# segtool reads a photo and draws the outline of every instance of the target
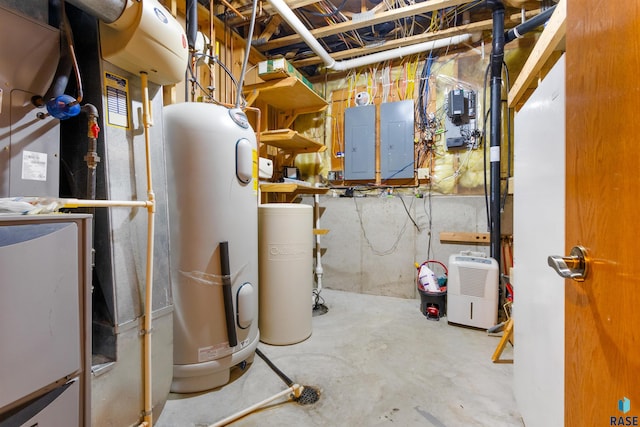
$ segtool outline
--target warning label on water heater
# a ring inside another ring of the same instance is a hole
[[[46,181],[47,173],[47,153],[34,152],[25,150],[21,153],[23,154],[21,179],[25,180]]]
[[[214,360],[220,357],[225,356],[232,353],[233,349],[229,347],[228,342],[224,342],[217,345],[213,346],[202,347],[198,349],[198,362],[204,362]]]

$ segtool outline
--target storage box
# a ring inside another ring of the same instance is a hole
[[[264,80],[269,80],[280,79],[293,76],[297,78],[305,84],[306,86],[315,91],[311,82],[310,82],[284,58],[280,58],[276,59],[271,59],[264,61],[258,62],[258,76]]]

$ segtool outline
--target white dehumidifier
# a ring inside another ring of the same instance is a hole
[[[499,275],[498,263],[493,259],[480,252],[468,252],[464,251],[457,254],[452,254],[449,259],[447,291],[447,321],[452,323],[480,328],[489,329],[497,324],[498,304],[499,295],[498,291]]]

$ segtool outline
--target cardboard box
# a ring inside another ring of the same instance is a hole
[[[264,80],[269,80],[280,79],[292,76],[297,78],[305,84],[306,86],[315,91],[311,82],[310,82],[284,58],[279,58],[258,62],[258,76]]]
[[[296,76],[300,73],[284,58],[279,58],[258,62],[258,75],[265,80],[269,80],[285,78],[289,76]]]

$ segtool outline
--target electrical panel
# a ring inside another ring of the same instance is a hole
[[[380,104],[380,156],[381,180],[401,178],[413,178],[415,157],[414,142],[414,100],[409,100],[385,103]]]
[[[359,180],[363,179],[370,180],[375,179],[375,105],[365,105],[345,109],[344,130],[345,139],[344,180]]]

